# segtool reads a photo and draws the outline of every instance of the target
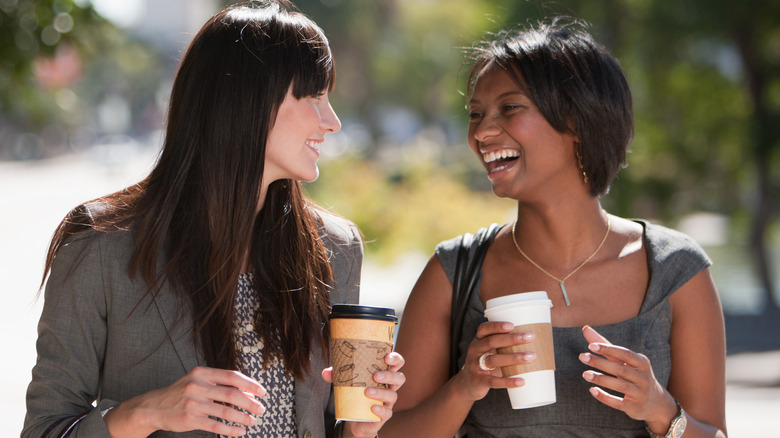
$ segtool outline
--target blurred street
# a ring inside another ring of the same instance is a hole
[[[119,155],[110,157],[86,153],[38,162],[0,162],[0,276],[4,301],[0,309],[0,330],[5,351],[0,384],[0,391],[5,395],[0,403],[0,437],[19,436],[25,412],[24,397],[35,355],[36,326],[42,303],[36,296],[48,242],[54,229],[67,211],[79,203],[116,190],[139,179],[146,174],[154,159],[153,150],[131,148],[118,151]],[[727,424],[731,437],[777,437],[776,417],[780,411],[780,351],[729,356],[727,363]],[[369,259],[365,264],[363,278],[363,303],[392,306],[400,311],[408,293],[427,259],[427,254],[405,257],[393,266],[381,267]]]

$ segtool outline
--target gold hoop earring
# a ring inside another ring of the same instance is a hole
[[[576,156],[578,161],[578,165],[581,171],[583,178],[584,183],[588,185],[588,178],[586,172],[585,172],[581,154],[579,150],[576,151]]]

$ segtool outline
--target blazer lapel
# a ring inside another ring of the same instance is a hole
[[[160,317],[165,327],[171,343],[184,369],[185,373],[188,373],[197,366],[205,364],[205,361],[198,355],[193,338],[193,325],[191,320],[186,313],[181,310],[186,306],[182,306],[177,296],[167,287],[164,287],[154,295],[153,299]]]

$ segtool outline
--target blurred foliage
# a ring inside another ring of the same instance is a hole
[[[69,150],[76,143],[91,143],[100,135],[117,133],[100,126],[99,116],[100,106],[110,96],[126,97],[132,104],[143,105],[153,101],[162,76],[161,65],[157,56],[148,46],[131,38],[128,34],[97,14],[89,2],[69,0],[0,0],[0,157],[16,159],[40,158]]]
[[[35,81],[34,62],[42,58],[53,58],[58,47],[77,43],[79,48],[88,51],[90,47],[79,43],[91,39],[84,34],[96,28],[99,30],[112,27],[95,14],[90,7],[78,7],[71,1],[33,1],[1,0],[0,6],[0,109],[4,116],[10,116],[35,126],[47,121],[55,116],[56,106],[52,105],[53,97],[51,91]]]
[[[382,124],[381,108],[400,104],[428,124],[437,124],[445,130],[447,142],[465,150],[462,81],[458,75],[464,56],[463,48],[499,29],[536,23],[557,16],[571,16],[589,23],[591,32],[621,60],[635,97],[636,134],[629,157],[629,167],[623,170],[603,202],[607,208],[619,215],[648,217],[668,223],[694,211],[720,212],[738,220],[737,236],[745,236],[759,204],[778,192],[780,97],[780,2],[717,0],[683,0],[672,2],[625,0],[548,2],[507,0],[435,1],[392,0],[380,2],[353,0],[300,0],[296,3],[319,22],[331,39],[339,68],[339,79],[333,103],[345,118],[358,117],[370,127],[374,144],[381,148],[388,135]],[[487,189],[483,171],[476,166],[461,176],[471,189]],[[745,56],[753,55],[761,70],[761,91],[755,89]],[[764,193],[757,189],[761,164],[773,170]],[[452,154],[450,146],[439,162],[446,169],[453,157],[470,160],[467,153]],[[762,104],[768,116],[755,117]],[[364,155],[376,159],[376,151],[369,148]],[[770,215],[776,218],[778,206],[773,204]]]
[[[316,183],[306,186],[308,192],[320,205],[354,221],[364,234],[366,252],[381,262],[390,262],[410,251],[430,253],[437,243],[467,232],[471,233],[494,222],[501,223],[511,220],[515,207],[514,203],[470,188],[456,175],[432,161],[412,161],[395,172],[389,172],[379,163],[354,157],[336,159],[320,163],[321,174]]]
[[[668,2],[648,0],[566,0],[557,2],[513,0],[296,0],[297,6],[321,25],[331,41],[337,64],[337,85],[331,99],[344,124],[339,142],[345,151],[337,160],[323,160],[321,180],[306,187],[317,201],[358,222],[370,242],[366,249],[387,260],[410,249],[430,252],[437,241],[511,218],[512,202],[494,198],[482,168],[466,147],[462,65],[466,48],[495,31],[563,14],[590,22],[590,32],[620,59],[634,94],[636,132],[627,168],[622,171],[603,202],[610,211],[624,216],[653,218],[674,225],[675,220],[694,211],[717,212],[736,219],[735,235],[743,240],[764,241],[763,231],[778,212],[780,155],[780,2],[757,0],[680,0]],[[158,128],[175,63],[99,17],[86,0],[0,0],[0,147],[9,132],[45,132],[54,124],[67,132],[69,138],[84,128],[98,135],[111,133],[97,121],[100,107],[115,96],[128,103],[132,121],[118,133],[141,137]],[[74,47],[85,70],[70,83],[42,82],[33,66],[67,52],[67,47]],[[215,0],[215,7],[228,1]]]

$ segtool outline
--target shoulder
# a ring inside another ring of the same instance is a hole
[[[105,201],[91,201],[80,205],[69,212],[60,225],[60,229],[64,230],[60,248],[82,248],[99,245],[105,243],[114,246],[134,246],[134,233],[127,227],[121,227],[115,222],[106,222],[106,217],[115,213],[113,208]]]
[[[58,249],[52,262],[50,280],[62,276],[64,280],[77,271],[81,275],[94,274],[101,271],[124,272],[135,249],[135,244],[133,233],[127,230],[101,231],[90,229],[85,229],[66,238]]]
[[[679,231],[646,221],[637,221],[645,227],[645,242],[651,278],[651,289],[659,294],[659,297],[668,297],[701,272],[707,269],[713,263],[706,253],[696,241],[689,236]]]
[[[478,242],[482,241],[485,239],[492,239],[501,227],[499,224],[493,224],[488,227],[480,228],[475,234],[468,233],[440,242],[435,249],[436,254],[457,251],[461,247],[471,249],[477,241]]]
[[[646,244],[648,245],[648,250],[656,262],[661,263],[677,260],[681,258],[690,261],[696,261],[701,264],[708,266],[712,263],[703,248],[692,238],[686,234],[676,230],[657,224],[648,221],[636,220],[645,227]]]
[[[320,231],[321,235],[334,243],[341,244],[360,244],[362,240],[360,232],[357,226],[352,222],[346,219],[328,211],[320,208],[313,208],[312,210],[320,225]]]
[[[494,223],[487,227],[481,228],[474,233],[468,233],[440,242],[436,247],[434,253],[438,259],[450,279],[452,279],[459,251],[462,248],[467,251],[470,259],[474,257],[480,243],[490,243],[501,228],[502,226]]]

